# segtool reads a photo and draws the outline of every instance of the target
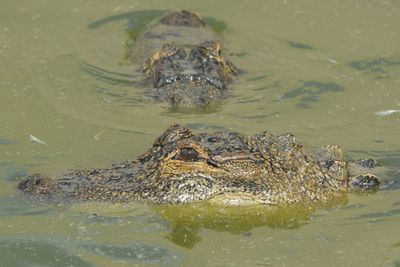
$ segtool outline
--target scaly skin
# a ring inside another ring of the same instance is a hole
[[[327,146],[314,152],[307,151],[297,142],[292,134],[274,136],[268,131],[248,137],[234,132],[222,132],[194,134],[189,128],[175,124],[169,128],[158,138],[150,149],[136,160],[116,164],[108,168],[85,170],[78,170],[67,173],[56,179],[39,174],[32,175],[20,182],[19,189],[29,195],[43,200],[58,201],[96,201],[119,202],[136,201],[161,204],[174,204],[194,202],[206,200],[221,204],[247,205],[252,204],[265,204],[270,205],[300,203],[311,204],[317,202],[325,203],[342,196],[354,186],[360,188],[375,189],[380,184],[376,177],[370,174],[351,173],[350,166],[343,158],[341,149],[337,146]]]
[[[142,70],[147,85],[153,88],[150,94],[155,100],[168,103],[171,107],[179,108],[205,107],[222,101],[227,96],[227,85],[232,82],[237,73],[236,69],[233,65],[223,54],[218,37],[204,22],[198,15],[187,11],[173,12],[162,18],[158,22],[153,24],[136,39],[127,43],[128,57],[133,61],[143,62]]]

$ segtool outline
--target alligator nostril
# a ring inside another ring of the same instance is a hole
[[[177,53],[177,58],[180,59],[185,59],[187,57],[187,53],[186,52],[183,48],[179,48],[178,52]]]

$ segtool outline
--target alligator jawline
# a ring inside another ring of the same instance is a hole
[[[155,88],[159,88],[170,85],[181,84],[208,84],[218,89],[225,89],[226,85],[221,81],[217,79],[213,79],[202,74],[180,74],[176,75],[167,77],[164,77],[155,82],[154,85]]]

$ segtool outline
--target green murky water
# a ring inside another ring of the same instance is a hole
[[[7,266],[400,266],[400,193],[398,189],[400,161],[400,3],[396,1],[254,1],[249,5],[248,1],[174,1],[16,1],[2,0],[0,9],[0,263]],[[16,182],[28,174],[37,172],[54,173],[73,168],[101,166],[135,157],[144,151],[163,130],[172,123],[183,123],[199,131],[229,129],[249,134],[268,129],[277,134],[290,131],[296,134],[299,140],[313,147],[331,143],[340,144],[351,158],[371,156],[393,170],[387,182],[394,181],[393,188],[368,197],[351,195],[347,203],[333,208],[271,210],[265,207],[254,210],[209,207],[205,205],[175,208],[149,207],[135,204],[123,205],[90,204],[67,207],[33,203],[22,197],[16,190]],[[190,9],[206,17],[222,35],[233,61],[245,71],[233,88],[231,99],[213,111],[191,114],[169,112],[164,105],[151,103],[143,94],[143,89],[130,86],[134,66],[127,64],[123,45],[129,32],[133,34],[154,15],[177,9]],[[82,62],[97,68],[89,71]]]

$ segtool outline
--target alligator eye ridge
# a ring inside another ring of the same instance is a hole
[[[191,148],[182,148],[179,153],[178,158],[178,159],[191,162],[197,161],[199,158],[199,154],[195,149]]]

